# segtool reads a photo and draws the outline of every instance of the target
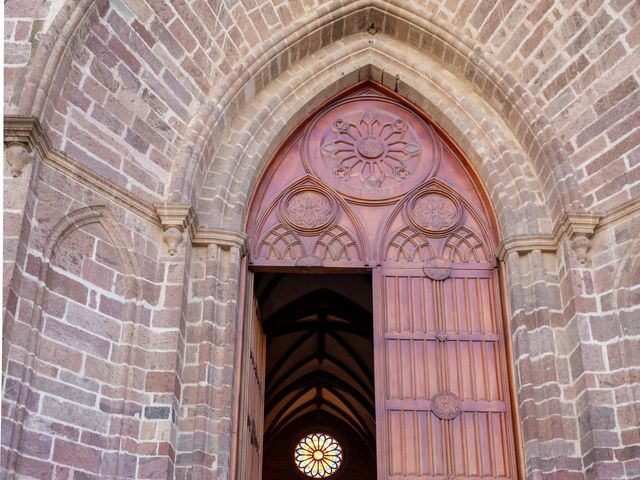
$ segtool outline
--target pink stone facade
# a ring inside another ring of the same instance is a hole
[[[338,92],[368,79],[393,90],[433,119],[463,151],[481,179],[496,212],[502,236],[499,258],[510,333],[510,353],[522,465],[527,479],[640,479],[640,5],[634,0],[482,0],[315,0],[210,2],[203,0],[7,0],[5,7],[4,229],[1,474],[5,478],[70,479],[127,478],[150,479],[235,479],[234,411],[237,401],[238,329],[246,267],[245,217],[253,188],[281,142],[308,114]]]

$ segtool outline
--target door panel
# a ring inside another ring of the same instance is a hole
[[[450,277],[444,280],[433,280],[425,276],[423,269],[380,267],[376,272],[374,286],[377,300],[376,343],[381,354],[376,357],[376,369],[386,381],[377,383],[379,405],[378,416],[381,462],[379,477],[392,479],[409,478],[512,478],[515,465],[506,386],[506,373],[498,308],[495,301],[496,273],[490,268],[473,269],[467,265],[464,269],[452,270]]]
[[[245,318],[242,374],[243,378],[242,401],[240,411],[239,466],[239,480],[260,480],[262,476],[262,467],[264,412],[264,392],[266,353],[266,345],[255,297],[251,293]],[[248,275],[248,292],[253,292],[252,275]]]

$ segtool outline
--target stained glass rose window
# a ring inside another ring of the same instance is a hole
[[[337,471],[340,466],[342,459],[342,450],[338,442],[329,435],[322,433],[315,433],[306,436],[299,441],[295,449],[294,456],[296,465],[300,471],[309,477],[314,478],[327,478]]]

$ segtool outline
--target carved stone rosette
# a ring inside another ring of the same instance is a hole
[[[368,189],[378,189],[386,187],[389,183],[402,182],[414,174],[420,159],[421,147],[410,131],[405,119],[392,117],[382,111],[366,110],[358,117],[340,117],[335,119],[327,133],[321,146],[321,152],[335,176],[343,182],[359,188]]]
[[[455,418],[461,413],[462,403],[459,397],[450,391],[440,391],[431,398],[431,410],[437,417],[443,420],[451,420]]]
[[[316,187],[307,185],[296,188],[282,199],[279,205],[279,215],[282,222],[298,233],[302,235],[310,236],[318,234],[334,222],[338,211],[336,202],[332,197]]]
[[[430,236],[437,237],[443,236],[453,231],[462,223],[463,217],[463,209],[458,199],[447,193],[442,191],[431,190],[422,193],[410,201],[407,205],[407,213],[409,220],[414,227]]]
[[[340,102],[328,110],[322,111],[316,116],[305,131],[303,142],[304,153],[302,159],[307,171],[355,204],[389,204],[427,179],[437,170],[442,152],[442,144],[438,140],[432,128],[415,114],[399,104],[376,95],[363,95]]]

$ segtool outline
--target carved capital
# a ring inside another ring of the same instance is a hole
[[[9,171],[14,178],[19,177],[26,166],[32,159],[32,150],[28,143],[21,142],[5,142],[4,156],[8,165]]]
[[[173,204],[165,203],[155,205],[156,212],[159,218],[164,231],[162,238],[168,248],[169,255],[173,256],[177,252],[177,248],[183,240],[185,230],[195,228],[195,220],[191,206],[188,204]]]
[[[216,245],[223,248],[227,248],[234,247],[239,248],[242,256],[246,256],[248,252],[247,243],[247,235],[243,232],[228,230],[217,228],[198,228],[193,239],[194,245]]]
[[[565,214],[561,222],[569,235],[572,238],[577,235],[585,235],[589,237],[592,236],[596,228],[600,221],[602,214],[598,213],[574,212],[570,212]]]
[[[580,264],[584,264],[587,259],[587,253],[590,247],[590,239],[598,226],[602,217],[601,213],[573,212],[567,212],[555,226],[552,234],[524,235],[508,238],[502,241],[497,253],[498,259],[504,261],[509,254],[513,252],[523,254],[538,250],[545,252],[556,252],[566,236]]]

